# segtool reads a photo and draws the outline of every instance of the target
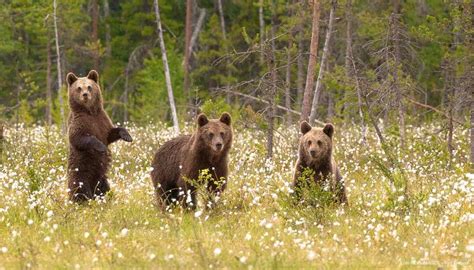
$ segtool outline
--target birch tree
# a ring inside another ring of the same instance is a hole
[[[55,39],[57,68],[58,90],[58,97],[60,109],[60,119],[62,131],[65,132],[64,110],[64,106],[63,97],[61,91],[63,85],[62,82],[62,78],[61,59],[59,43],[59,38],[57,22],[57,4],[56,0],[53,0],[53,18],[55,34]]]
[[[179,133],[179,126],[174,97],[171,81],[169,68],[167,56],[166,49],[164,41],[162,28],[160,16],[159,5],[158,0],[154,0],[154,5],[155,13],[157,28],[159,42],[162,54],[162,58],[164,70],[168,96],[172,117],[174,129],[176,133]]]

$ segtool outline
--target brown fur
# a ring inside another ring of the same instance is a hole
[[[346,193],[342,177],[332,154],[333,147],[332,140],[334,129],[333,124],[328,124],[323,128],[316,128],[312,127],[305,121],[303,121],[300,126],[302,134],[299,145],[299,156],[296,165],[293,185],[297,191],[301,187],[302,181],[308,181],[308,179],[300,179],[304,170],[308,168],[314,172],[314,178],[310,180],[320,184],[330,181],[331,190],[335,193],[338,202],[347,204],[347,200]]]
[[[103,108],[101,91],[98,82],[98,74],[95,70],[91,70],[87,77],[78,78],[73,73],[69,73],[67,77],[70,111],[68,122],[69,154],[68,163],[68,182],[69,196],[72,201],[80,202],[92,199],[97,196],[102,196],[110,190],[106,175],[109,166],[110,156],[107,146],[112,143],[120,139],[130,142],[133,140],[125,128],[119,127],[114,127],[110,119]]]
[[[175,138],[167,142],[159,148],[154,157],[152,164],[153,169],[151,176],[159,204],[164,208],[175,200],[181,202],[185,207],[196,208],[196,188],[186,180],[198,181],[199,172],[207,168],[214,179],[208,182],[207,189],[211,194],[217,195],[225,190],[228,174],[228,153],[231,147],[233,135],[231,125],[231,116],[227,113],[223,113],[219,119],[213,119],[209,120],[204,114],[200,114],[197,119],[198,127],[194,134],[181,136]],[[219,181],[224,178],[224,183],[220,185],[216,185],[213,181]],[[190,195],[191,201],[186,202],[188,192]],[[218,150],[218,144],[221,144],[221,150]]]

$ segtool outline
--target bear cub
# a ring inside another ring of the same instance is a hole
[[[179,202],[186,208],[195,209],[197,205],[196,192],[200,172],[207,169],[211,178],[208,181],[206,188],[210,195],[218,196],[225,190],[228,174],[228,154],[232,144],[233,136],[231,125],[231,116],[227,113],[223,113],[219,119],[208,119],[205,114],[200,114],[197,118],[197,130],[191,135],[182,135],[171,140],[162,145],[155,154],[152,164],[152,169],[151,176],[159,206],[164,209],[169,205],[175,202]],[[211,199],[207,203],[208,208],[213,203]]]
[[[131,143],[132,138],[126,129],[121,127],[114,127],[109,117],[103,108],[103,104],[101,92],[99,85],[99,75],[95,70],[91,70],[86,77],[78,77],[73,73],[68,73],[66,79],[67,80],[70,110],[68,122],[69,155],[68,160],[68,187],[70,200],[77,202],[81,202],[105,195],[110,189],[106,174],[110,161],[110,153],[107,147],[110,144],[120,139]]]
[[[341,203],[347,204],[348,203],[345,189],[342,177],[333,156],[333,145],[332,140],[334,132],[334,126],[331,124],[327,124],[322,128],[318,128],[312,127],[308,122],[304,121],[300,123],[300,128],[302,135],[299,141],[299,156],[296,165],[293,186],[298,196],[298,192],[302,188],[304,181],[313,181],[317,184],[321,185],[325,184],[329,184],[331,190],[335,196],[335,201]],[[311,179],[302,179],[303,172],[308,169],[312,170]]]

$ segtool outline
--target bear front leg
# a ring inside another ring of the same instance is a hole
[[[94,190],[94,195],[97,197],[101,197],[105,196],[108,191],[110,191],[110,186],[107,179],[105,178],[103,178],[99,180]]]
[[[94,136],[88,135],[84,136],[71,136],[70,139],[70,144],[74,147],[79,150],[84,151],[92,149],[102,153],[104,153],[107,151],[107,147],[99,140]]]
[[[81,203],[89,200],[93,198],[93,195],[92,190],[88,182],[84,181],[73,181],[69,186],[69,199],[74,202],[79,203]]]
[[[115,127],[117,128],[112,128],[109,133],[108,136],[107,140],[108,144],[110,144],[120,139],[121,139],[127,142],[132,142],[133,140],[131,136],[125,128],[121,127]]]

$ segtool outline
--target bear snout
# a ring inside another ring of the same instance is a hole
[[[317,152],[316,150],[311,150],[309,151],[312,158],[316,158]]]
[[[223,146],[223,144],[219,142],[218,144],[217,142],[215,146],[218,151],[222,150]]]

